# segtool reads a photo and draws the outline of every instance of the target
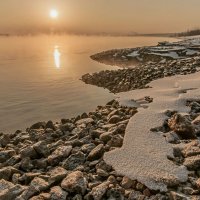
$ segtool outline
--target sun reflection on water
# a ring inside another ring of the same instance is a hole
[[[60,47],[56,46],[54,48],[54,58],[55,66],[56,68],[60,68],[61,64],[60,63],[60,58],[61,54],[59,50],[59,48]]]

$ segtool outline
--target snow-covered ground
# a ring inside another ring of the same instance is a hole
[[[174,183],[187,181],[188,171],[184,166],[178,166],[168,159],[167,158],[168,155],[173,156],[173,145],[166,142],[164,137],[158,132],[149,131],[153,128],[162,126],[163,122],[166,119],[165,110],[175,110],[181,113],[189,112],[189,108],[186,105],[186,100],[191,99],[200,98],[200,71],[199,73],[183,76],[177,76],[161,79],[154,81],[148,85],[152,88],[131,91],[118,94],[121,104],[130,106],[133,105],[132,99],[139,99],[149,95],[153,99],[153,103],[148,104],[148,108],[140,107],[138,113],[133,117],[131,119],[126,130],[124,141],[122,148],[113,151],[106,154],[104,158],[108,164],[111,164],[118,172],[135,180],[135,179],[141,182],[151,189],[163,191],[167,191],[167,186]],[[194,39],[188,42],[196,45],[200,40]],[[182,92],[187,90],[187,93]],[[193,88],[193,90],[189,89]]]
[[[125,56],[130,57],[137,58],[138,60],[142,57],[145,57],[145,55],[152,55],[161,57],[165,58],[164,57],[172,59],[179,59],[189,57],[198,54],[200,51],[200,39],[199,37],[195,37],[193,38],[189,38],[182,41],[177,42],[173,43],[163,42],[161,43],[157,46],[146,48],[141,48],[137,50],[135,50],[127,55]]]

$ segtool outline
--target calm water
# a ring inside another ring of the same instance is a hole
[[[116,67],[107,66],[93,61],[89,58],[90,55],[100,51],[115,48],[132,47],[157,44],[158,41],[169,40],[165,38],[129,37],[97,37],[75,36],[38,36],[36,37],[0,37],[0,131],[9,132],[19,129],[24,129],[33,123],[41,120],[45,121],[50,119],[56,121],[62,118],[66,118],[74,116],[83,112],[93,110],[98,105],[102,105],[114,98],[114,95],[103,89],[94,86],[86,85],[79,80],[82,74],[94,72],[106,69],[116,69]],[[175,39],[169,39],[172,41]]]

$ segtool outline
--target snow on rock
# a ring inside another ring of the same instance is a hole
[[[130,57],[136,57],[140,55],[137,50],[135,51],[134,51],[126,56]]]
[[[144,184],[151,189],[163,191],[167,191],[167,186],[172,186],[186,181],[188,177],[188,170],[183,166],[178,166],[168,159],[167,158],[168,155],[173,156],[173,144],[167,143],[161,133],[149,131],[153,128],[161,126],[166,118],[165,111],[168,110],[176,110],[181,113],[189,112],[189,108],[186,105],[186,100],[191,99],[200,98],[200,72],[195,74],[184,76],[178,76],[170,77],[154,81],[149,84],[151,88],[131,91],[118,94],[120,103],[123,105],[131,106],[132,99],[139,99],[145,96],[149,96],[153,98],[153,103],[147,105],[150,106],[145,109],[141,107],[136,115],[131,118],[127,127],[123,145],[120,149],[117,149],[107,153],[103,157],[108,164],[112,165],[117,172],[121,174],[129,177],[134,180],[136,179]],[[192,90],[190,88],[198,88]],[[182,92],[187,90],[187,93]]]
[[[155,55],[165,57],[169,57],[175,59],[182,58],[175,52],[170,52],[168,53],[149,53],[149,55]]]

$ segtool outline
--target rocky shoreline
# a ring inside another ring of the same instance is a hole
[[[103,157],[104,153],[111,151],[122,146],[126,127],[130,118],[137,112],[136,108],[120,106],[116,99],[103,106],[98,106],[94,112],[86,113],[71,119],[62,119],[61,122],[55,124],[51,121],[46,122],[39,122],[33,125],[24,132],[18,130],[13,134],[1,134],[0,139],[0,200],[7,200],[39,200],[57,200],[74,199],[72,200],[91,199],[97,200],[106,199],[167,199],[166,195],[159,194],[155,191],[151,191],[141,183],[122,176],[104,162]]]
[[[182,165],[186,167],[189,171],[188,178],[187,182],[177,184],[175,192],[171,187],[172,191],[170,193],[172,199],[184,199],[200,200],[200,170],[199,172],[200,166],[200,139],[199,141],[200,133],[200,100],[188,100],[187,105],[190,109],[189,113],[182,115],[176,111],[172,111],[168,110],[166,113],[167,119],[163,122],[163,126],[154,128],[152,128],[151,132],[156,132],[163,135],[163,136],[167,142],[173,144],[173,156],[167,158],[179,166]]]
[[[6,134],[0,133],[0,200],[7,200],[99,200],[189,200],[200,200],[200,142],[199,138],[200,134],[200,100],[188,100],[187,105],[191,110],[185,115],[174,110],[169,110],[165,113],[167,118],[161,127],[152,127],[151,131],[157,134],[161,134],[167,142],[174,145],[173,151],[173,155],[166,158],[178,166],[184,166],[189,170],[188,179],[185,183],[169,183],[167,192],[163,192],[152,190],[136,180],[132,180],[128,177],[118,173],[115,169],[104,161],[104,154],[112,152],[122,147],[126,129],[130,120],[139,110],[135,107],[130,107],[124,106],[116,100],[112,100],[104,106],[98,106],[96,110],[70,119],[63,119],[59,122],[53,123],[52,121],[44,122],[39,122],[24,131],[19,130],[12,134]],[[200,68],[200,56],[197,45],[193,43],[188,48],[196,49],[194,55],[176,59],[158,57],[153,61],[148,60],[134,68],[122,69],[110,71],[104,71],[97,73],[84,75],[82,79],[84,82],[106,88],[114,93],[146,88],[151,81],[156,79],[179,74],[184,75],[197,72]],[[145,96],[138,101],[144,105],[144,109],[154,101],[153,97]],[[122,54],[128,54],[140,60],[139,53],[133,53],[133,49],[129,49],[127,53],[126,49]],[[180,56],[185,56],[182,48]],[[184,43],[185,47],[189,43]],[[155,58],[150,56],[148,59]],[[149,52],[145,48],[145,52]],[[166,44],[162,47],[165,48]]]
[[[188,101],[186,105],[192,109],[185,117],[175,111],[166,111],[167,120],[163,122],[163,126],[152,128],[152,131],[162,133],[168,143],[175,144],[174,151],[174,157],[167,157],[177,165],[184,164],[190,171],[189,177],[187,182],[169,187],[166,193],[151,190],[141,183],[119,174],[103,160],[104,153],[111,151],[122,146],[126,127],[131,117],[137,113],[137,109],[119,105],[118,101],[113,100],[105,106],[98,106],[94,112],[86,113],[71,119],[62,119],[60,123],[46,122],[39,122],[33,125],[24,132],[18,130],[13,134],[1,134],[0,139],[0,200],[7,200],[63,200],[67,199],[76,200],[99,200],[104,199],[115,200],[150,200],[185,199],[200,200],[200,142],[198,138],[200,135],[200,101]],[[142,101],[147,104],[154,101],[146,96]]]
[[[91,74],[86,74],[82,76],[82,81],[88,84],[94,85],[108,89],[110,92],[115,93],[124,92],[136,89],[140,89],[148,87],[148,83],[149,83],[153,80],[170,76],[179,75],[184,75],[194,73],[200,70],[200,45],[199,40],[189,40],[176,43],[162,43],[157,46],[151,47],[146,47],[130,49],[116,50],[112,50],[100,53],[92,56],[92,59],[107,64],[113,65],[117,65],[123,67],[130,66],[127,68],[115,70],[106,70]],[[118,61],[123,61],[122,66]]]

